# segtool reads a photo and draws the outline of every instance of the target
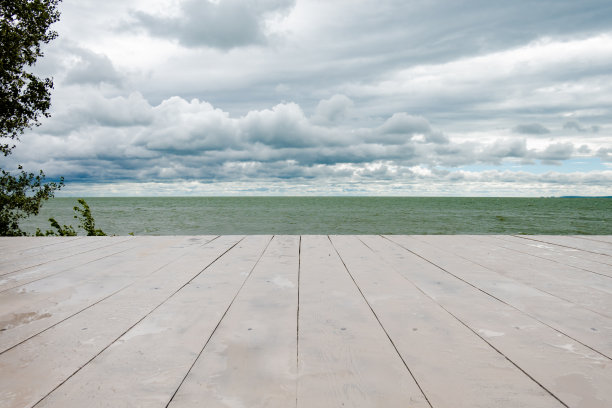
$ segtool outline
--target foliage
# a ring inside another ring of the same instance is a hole
[[[54,191],[63,186],[63,177],[59,183],[44,183],[45,176],[41,169],[38,175],[26,172],[19,166],[20,173],[17,177],[1,169],[0,170],[0,235],[5,236],[17,236],[26,234],[19,227],[19,220],[28,216],[38,214],[42,201],[50,198],[54,196]]]
[[[49,218],[49,221],[52,227],[56,229],[56,231],[48,230],[43,233],[38,227],[35,234],[37,236],[76,236],[77,234],[73,227],[65,225],[61,226],[59,224],[54,218]]]
[[[40,45],[48,43],[57,37],[57,33],[48,28],[60,18],[57,6],[61,0],[0,0],[0,152],[7,157],[15,147],[14,143],[23,134],[24,130],[40,125],[39,118],[49,116],[48,111],[50,104],[50,91],[54,86],[51,78],[40,78],[27,71],[43,55]],[[58,182],[44,183],[45,175],[41,169],[37,175],[25,172],[20,165],[16,176],[1,168],[0,201],[0,235],[26,235],[19,227],[19,220],[38,213],[42,202],[54,196],[54,192],[63,186],[63,178]]]
[[[76,206],[72,209],[78,214],[73,217],[80,220],[79,228],[80,227],[86,231],[88,236],[105,236],[106,234],[101,230],[95,228],[95,221],[91,213],[90,209],[88,205],[84,199],[78,199],[79,204],[84,208]]]
[[[48,43],[57,37],[57,33],[49,29],[50,25],[59,20],[59,12],[57,6],[60,0],[0,0],[0,107],[0,138],[18,140],[25,129],[40,125],[39,118],[50,116],[47,112],[50,106],[50,91],[54,86],[51,78],[39,78],[25,69],[34,65],[38,57],[43,56],[40,45]],[[3,141],[0,145],[0,150],[6,157],[15,146]]]
[[[92,215],[90,208],[84,199],[78,199],[78,202],[82,207],[77,206],[73,207],[75,213],[74,218],[80,221],[79,227],[86,231],[88,236],[107,236],[101,229],[95,229],[95,221]],[[74,227],[65,225],[61,226],[59,224],[54,218],[50,218],[49,220],[52,227],[56,229],[56,231],[48,230],[43,233],[40,229],[37,229],[36,236],[75,236],[77,235]]]

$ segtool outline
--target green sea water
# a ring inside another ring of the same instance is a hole
[[[96,226],[110,235],[176,235],[229,234],[559,234],[589,234],[612,235],[612,198],[452,198],[386,197],[184,197],[124,198],[86,198],[96,221]],[[62,224],[71,224],[76,227],[79,222],[73,218],[72,207],[77,204],[76,198],[55,198],[44,204],[41,214],[22,223],[23,228],[32,234],[37,228],[49,229],[48,217],[54,217]]]

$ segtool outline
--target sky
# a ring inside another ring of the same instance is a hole
[[[510,2],[483,0],[81,0],[65,0],[60,4],[61,20],[53,26],[60,36],[44,49],[45,55],[32,70],[38,75],[54,77],[51,117],[22,137],[6,167],[22,164],[31,172],[42,168],[49,178],[65,177],[66,186],[58,196],[296,195],[507,196],[612,195],[612,3],[608,0],[517,0]]]

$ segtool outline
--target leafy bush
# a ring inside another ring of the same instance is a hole
[[[101,229],[96,229],[95,225],[95,221],[92,215],[90,208],[84,199],[78,199],[78,202],[82,207],[77,206],[73,207],[75,213],[74,218],[79,220],[79,224],[78,227],[82,228],[87,234],[87,236],[107,236]],[[65,225],[61,226],[54,218],[50,218],[49,221],[52,227],[56,229],[56,231],[48,230],[43,233],[40,229],[37,229],[36,236],[76,236],[77,234],[74,228],[70,225]]]

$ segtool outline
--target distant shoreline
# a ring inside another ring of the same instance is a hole
[[[612,198],[612,196],[562,196],[558,198]]]

